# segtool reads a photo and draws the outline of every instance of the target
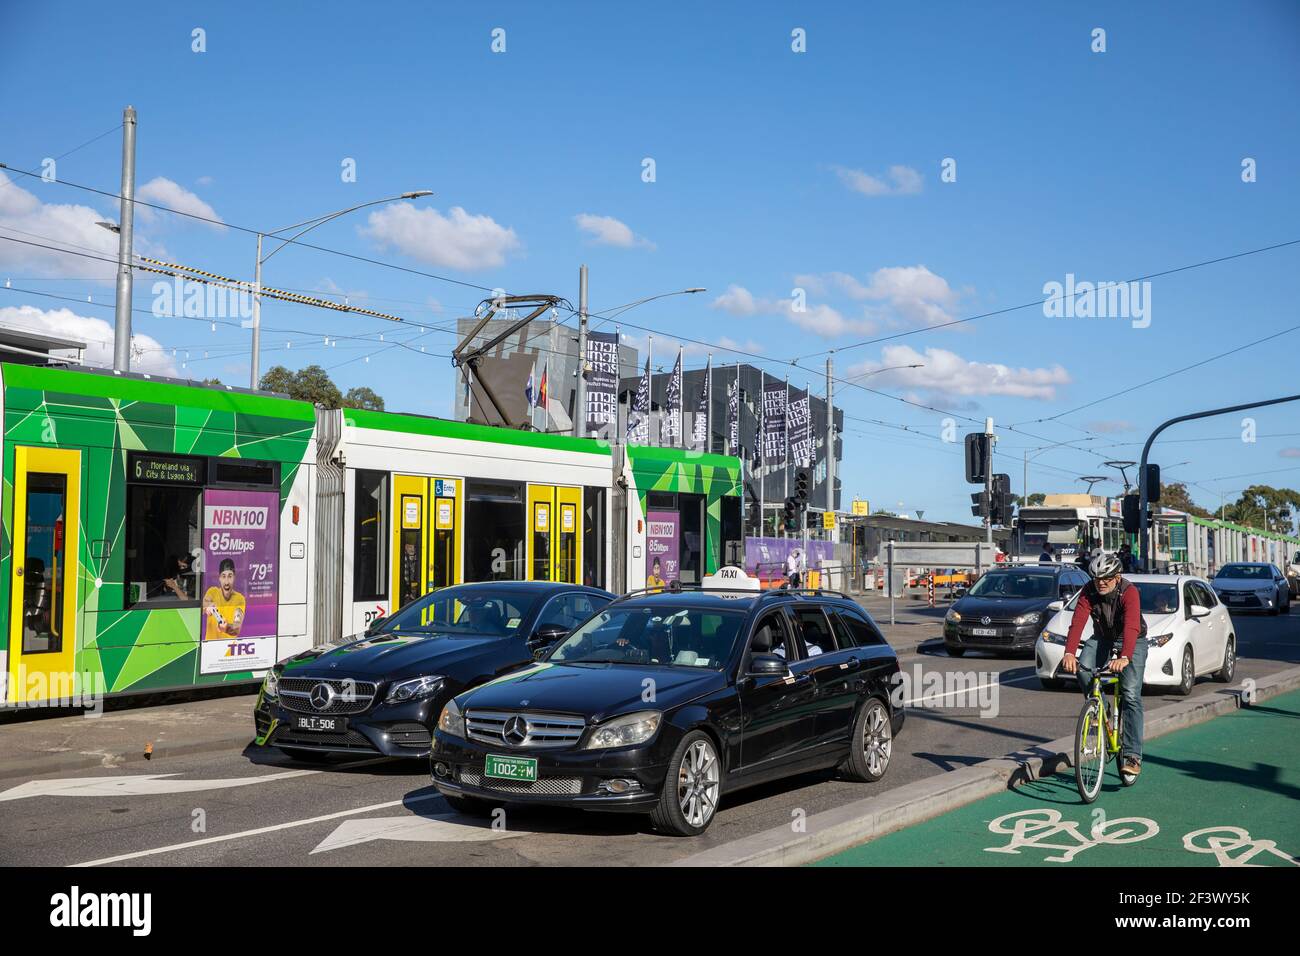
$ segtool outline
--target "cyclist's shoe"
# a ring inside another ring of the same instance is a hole
[[[1123,758],[1121,772],[1128,775],[1136,777],[1141,771],[1141,762],[1139,758],[1129,756]]]

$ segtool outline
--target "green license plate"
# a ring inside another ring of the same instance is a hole
[[[538,762],[536,758],[528,758],[509,756],[502,756],[487,754],[485,762],[485,776],[493,778],[514,780],[526,782],[536,782],[538,778]]]

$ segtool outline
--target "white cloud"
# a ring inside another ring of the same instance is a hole
[[[1099,420],[1087,423],[1085,427],[1087,430],[1103,434],[1108,434],[1132,431],[1135,427],[1131,421],[1125,420]]]
[[[142,201],[156,204],[183,213],[217,221],[214,223],[203,223],[219,231],[225,231],[224,221],[209,204],[193,193],[171,180],[163,177],[156,177],[137,189],[136,198]],[[165,214],[146,206],[136,206],[138,218],[148,222],[159,221]]]
[[[28,331],[44,332],[84,342],[88,346],[81,356],[87,365],[111,367],[113,363],[114,349],[113,343],[114,327],[105,320],[79,315],[66,308],[43,310],[32,306],[0,307],[0,325]],[[133,355],[131,365],[133,371],[177,377],[177,368],[169,350],[164,350],[159,342],[148,335],[134,334],[132,338]],[[74,356],[76,352],[56,353],[52,354]]]
[[[886,182],[884,178],[869,174],[861,170],[839,166],[832,167],[843,184],[851,190],[867,196],[912,195],[922,192],[923,182],[922,174],[915,169],[904,165],[892,165],[885,176],[893,183]]]
[[[751,293],[743,287],[732,284],[728,286],[727,290],[713,302],[712,307],[737,316],[753,316],[757,311],[756,301]]]
[[[870,318],[850,319],[829,305],[802,303],[802,308],[797,308],[794,298],[776,299],[755,298],[746,288],[732,284],[721,296],[714,300],[712,307],[738,317],[751,317],[759,315],[781,316],[808,332],[824,337],[832,337],[846,333],[869,334],[879,327]]]
[[[471,215],[460,207],[452,207],[447,217],[431,207],[417,208],[409,203],[398,203],[373,212],[368,216],[368,224],[360,232],[383,247],[390,247],[418,261],[435,266],[467,270],[475,270],[501,266],[510,252],[521,245],[513,229],[502,226],[486,215]]]
[[[869,282],[864,284],[853,276],[840,272],[833,272],[817,275],[795,275],[795,284],[821,295],[835,289],[854,300],[881,303],[896,315],[914,324],[934,325],[952,321],[959,297],[944,278],[932,272],[925,265],[882,267],[871,274]],[[883,320],[887,313],[876,307],[869,313],[872,317]]]
[[[196,184],[204,187],[212,185],[214,181],[213,177],[208,175],[197,177]]]
[[[615,218],[587,213],[575,215],[574,220],[580,230],[587,233],[595,245],[608,245],[623,248],[640,247],[654,249],[656,244],[642,237],[636,236],[628,225]]]
[[[115,274],[118,249],[118,236],[94,223],[111,218],[88,206],[42,202],[35,194],[20,187],[0,171],[0,233],[22,241],[0,241],[0,265],[12,270],[56,277],[89,277],[111,280]],[[73,251],[112,260],[108,262],[24,244],[24,242],[69,249]]]
[[[848,369],[844,377],[852,380],[869,372],[876,372],[861,382],[871,387],[898,387],[912,389],[925,394],[944,397],[1003,396],[1048,401],[1056,399],[1057,388],[1068,384],[1073,380],[1061,365],[1037,368],[1015,368],[997,363],[970,361],[949,350],[928,347],[923,354],[908,346],[891,346],[883,349],[879,361],[863,363]],[[921,368],[895,368],[920,364]]]

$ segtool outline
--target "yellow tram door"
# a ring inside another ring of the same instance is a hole
[[[9,701],[14,703],[69,697],[82,689],[75,686],[74,661],[76,645],[80,487],[80,451],[19,447],[15,449],[11,597],[9,639]]]
[[[440,479],[399,474],[393,476],[393,512],[397,517],[394,526],[392,573],[392,587],[394,611],[430,591],[459,582],[458,537],[461,481],[454,479]]]
[[[528,491],[529,524],[528,549],[529,580],[579,583],[581,566],[582,518],[582,488],[530,484]]]

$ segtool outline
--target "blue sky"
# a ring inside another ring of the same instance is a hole
[[[1031,491],[1083,490],[1078,475],[1106,473],[1104,457],[1134,458],[1155,423],[1188,410],[1297,393],[1297,330],[1159,383],[1065,415],[1078,406],[1295,325],[1299,245],[1153,280],[1148,328],[1124,318],[1054,318],[1037,306],[943,330],[929,325],[1041,299],[1049,281],[1118,281],[1300,238],[1299,5],[1294,2],[1126,4],[673,4],[230,4],[136,3],[125,17],[100,4],[6,4],[0,14],[0,76],[5,116],[0,162],[31,171],[114,126],[128,102],[139,111],[137,182],[164,204],[211,211],[225,223],[267,229],[408,189],[432,188],[435,197],[345,218],[314,231],[310,242],[484,287],[576,296],[578,263],[590,265],[592,310],[695,285],[708,294],[659,300],[624,317],[655,332],[657,357],[674,336],[757,351],[770,372],[822,388],[827,348],[841,377],[902,363],[926,365],[860,379],[883,395],[840,384],[836,398],[849,416],[844,475],[846,495],[929,517],[970,520],[958,446],[941,441],[946,417],[960,435],[990,414],[1000,427],[999,464],[1020,491],[1025,450],[1072,439],[1097,452],[1058,447],[1031,464]],[[397,410],[449,414],[451,335],[424,333],[425,354],[384,345],[426,331],[268,301],[262,365],[322,363],[342,386],[371,385]],[[1255,442],[1242,442],[1241,416],[1180,428],[1155,454],[1206,505],[1253,482],[1300,486],[1300,414],[1294,405],[1256,413]],[[347,294],[371,308],[442,327],[473,310],[483,291],[310,250],[285,249],[266,268],[267,285]],[[60,327],[92,338],[114,297],[101,263],[0,240],[0,320]],[[92,223],[118,214],[110,199],[17,175],[0,190],[0,235],[116,255],[112,237]],[[228,326],[136,315],[143,362],[244,383],[249,333]],[[167,215],[137,217],[137,249],[228,276],[252,278],[253,236]],[[58,160],[57,178],[116,192],[121,142],[116,132]],[[136,307],[151,308],[150,280],[136,278]],[[702,366],[708,347],[688,346],[687,367]],[[793,289],[805,289],[807,312],[791,311]],[[1242,182],[1242,159],[1255,160],[1257,181]],[[191,51],[194,28],[206,30],[206,52]],[[806,30],[806,53],[791,50],[794,29]],[[941,163],[956,160],[956,182],[941,181]],[[341,163],[356,160],[356,182],[342,182]],[[919,329],[904,338],[852,348],[855,343]],[[1105,29],[1105,52],[1092,52],[1094,28]],[[505,30],[505,53],[491,50],[495,28]],[[655,182],[642,181],[644,158],[655,160]],[[325,335],[366,335],[325,348]]]

